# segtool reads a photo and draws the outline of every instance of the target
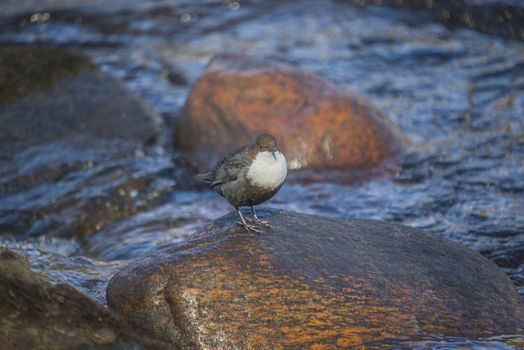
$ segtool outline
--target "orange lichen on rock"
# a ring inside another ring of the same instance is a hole
[[[183,154],[189,155],[194,165],[201,169],[208,168],[230,151],[251,141],[253,136],[263,131],[268,131],[276,137],[288,160],[291,169],[342,169],[373,166],[400,152],[404,139],[396,126],[381,112],[369,102],[318,76],[286,64],[240,55],[221,55],[213,59],[200,79],[194,84],[177,123],[175,140],[177,149]]]

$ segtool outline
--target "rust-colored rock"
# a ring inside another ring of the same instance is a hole
[[[235,223],[235,213],[220,219],[192,240],[145,257],[133,263],[114,277],[107,288],[108,304],[131,323],[143,329],[146,334],[190,349],[313,349],[350,348],[364,344],[368,349],[381,348],[391,339],[410,339],[429,334],[475,337],[505,334],[520,334],[524,329],[524,307],[512,283],[504,273],[484,257],[448,240],[397,224],[366,220],[332,219],[288,212],[261,210],[260,214],[274,226],[261,234],[248,234]]]
[[[269,131],[276,137],[288,160],[291,169],[340,169],[375,166],[386,158],[396,155],[402,148],[402,137],[398,129],[386,116],[364,99],[318,76],[286,64],[239,55],[222,55],[213,59],[200,79],[195,83],[177,122],[175,143],[179,151],[189,156],[196,167],[202,170],[210,167],[230,151],[251,141],[255,135],[263,131]]]

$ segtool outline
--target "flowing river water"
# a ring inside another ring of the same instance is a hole
[[[220,52],[241,52],[280,59],[320,75],[369,99],[397,123],[412,143],[398,166],[387,167],[369,178],[354,174],[348,182],[305,182],[293,177],[266,206],[336,217],[370,218],[400,222],[446,237],[481,253],[502,268],[511,278],[524,299],[524,47],[517,22],[513,37],[494,31],[469,29],[467,23],[443,23],[432,10],[421,7],[363,5],[366,1],[300,1],[285,3],[277,1],[149,1],[137,3],[92,1],[61,2],[43,1],[39,13],[24,2],[7,1],[0,25],[0,43],[42,43],[74,48],[88,55],[105,72],[123,81],[129,89],[146,100],[171,124],[182,106],[191,86],[212,56]],[[167,146],[154,148],[123,160],[107,160],[102,154],[47,145],[15,158],[12,171],[0,173],[0,189],[14,179],[38,173],[49,177],[35,186],[0,192],[0,227],[11,227],[9,233],[0,236],[0,245],[10,247],[29,257],[33,267],[59,281],[68,283],[105,305],[105,288],[111,276],[137,256],[188,238],[191,234],[232,209],[225,201],[210,191],[180,185],[180,170],[173,164],[173,151]],[[481,340],[442,337],[426,341],[399,342],[396,348],[475,349],[511,349],[524,345],[524,336],[504,335]],[[524,8],[519,1],[478,1],[473,2],[476,6],[507,5],[514,11]]]

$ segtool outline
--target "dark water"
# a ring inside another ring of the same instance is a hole
[[[0,43],[46,43],[77,48],[91,57],[105,71],[125,82],[128,88],[144,98],[169,121],[175,118],[192,84],[214,53],[236,51],[279,58],[321,75],[368,98],[393,118],[413,143],[399,166],[382,170],[383,175],[347,183],[320,182],[305,184],[292,178],[268,206],[321,215],[368,218],[402,222],[451,239],[485,255],[506,271],[524,298],[524,42],[497,35],[497,31],[479,31],[438,21],[430,12],[401,7],[361,6],[340,1],[328,2],[302,1],[285,4],[275,1],[243,1],[167,2],[150,0],[131,6],[120,3],[72,6],[42,12],[17,14],[11,11],[1,19]],[[232,209],[214,193],[179,186],[178,169],[173,165],[171,149],[156,147],[126,159],[112,160],[92,151],[48,146],[20,155],[11,168],[0,172],[0,227],[8,228],[0,241],[0,245],[13,247],[30,257],[35,269],[73,285],[104,305],[104,289],[110,277],[131,259],[186,238],[193,232]],[[401,343],[397,348],[474,349],[510,349],[524,346],[524,338],[502,336],[478,341],[455,338],[439,338],[425,342]],[[14,186],[16,179],[39,174],[38,185],[27,188]],[[523,6],[520,1],[508,1],[502,4]],[[482,6],[492,2],[475,1]]]

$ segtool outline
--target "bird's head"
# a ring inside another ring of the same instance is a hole
[[[272,153],[274,158],[276,159],[276,152],[278,152],[278,150],[276,140],[271,134],[267,133],[263,133],[263,134],[258,135],[255,141],[255,150],[258,152],[263,152],[267,151]]]

